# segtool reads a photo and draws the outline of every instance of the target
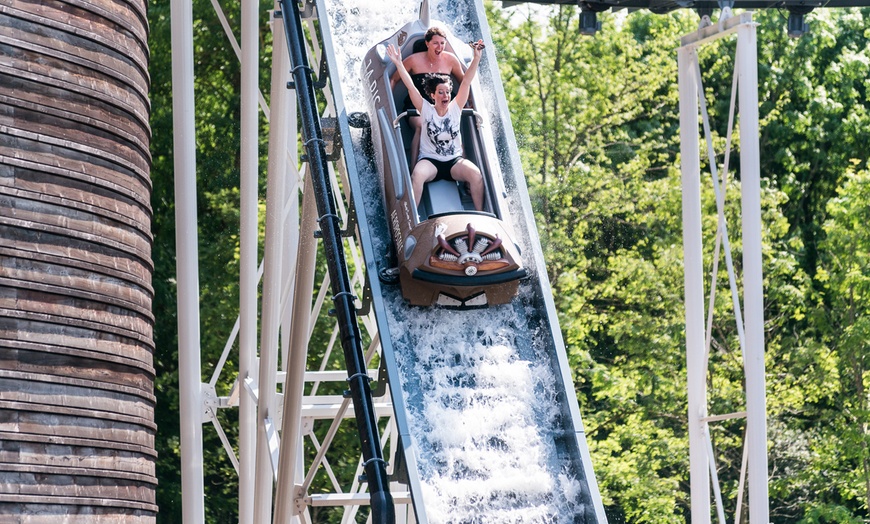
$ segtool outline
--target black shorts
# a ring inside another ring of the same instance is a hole
[[[461,157],[456,157],[447,161],[441,161],[426,157],[424,157],[419,160],[426,160],[431,163],[436,167],[437,172],[435,178],[431,181],[444,180],[454,181],[451,175],[451,168],[460,161]]]

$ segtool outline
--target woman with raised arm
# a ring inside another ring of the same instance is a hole
[[[401,59],[399,51],[391,44],[387,49],[387,55],[396,67],[400,78],[407,88],[413,105],[421,115],[422,129],[419,155],[411,175],[415,201],[419,206],[425,182],[442,179],[467,182],[476,210],[483,210],[484,188],[481,172],[472,162],[464,158],[460,131],[461,115],[470,93],[470,84],[475,75],[485,46],[481,39],[471,44],[474,50],[474,57],[463,77],[455,98],[452,97],[452,81],[449,75],[437,74],[428,74],[424,80],[424,92],[433,98],[433,102],[426,100],[414,86],[414,82]]]
[[[428,98],[424,91],[423,82],[428,73],[440,73],[454,77],[458,83],[462,81],[464,74],[461,62],[455,54],[446,50],[447,46],[447,39],[445,31],[437,26],[432,26],[426,32],[423,39],[427,50],[414,53],[404,59],[403,64],[413,80],[416,90],[423,96]],[[409,116],[408,121],[413,131],[413,136],[411,146],[411,159],[412,169],[419,152],[419,143],[421,132],[421,119],[416,116]],[[400,81],[398,71],[391,76],[391,89]],[[405,98],[404,111],[414,108],[409,96]]]

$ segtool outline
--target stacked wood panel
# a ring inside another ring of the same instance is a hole
[[[157,512],[154,439],[153,342],[150,181],[147,25],[145,0],[0,0],[0,522],[43,523],[153,523]]]

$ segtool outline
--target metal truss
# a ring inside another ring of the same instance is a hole
[[[757,58],[756,32],[751,12],[732,17],[726,8],[719,22],[713,25],[705,16],[698,31],[684,37],[678,50],[683,202],[686,320],[691,495],[691,517],[693,522],[703,523],[711,520],[711,483],[719,522],[726,522],[709,424],[735,418],[746,418],[746,431],[734,522],[741,522],[742,497],[748,482],[750,524],[767,524],[769,520],[766,402],[764,355],[763,283],[762,276],[759,146],[758,133]],[[719,261],[723,253],[725,259],[736,327],[744,362],[746,412],[718,415],[707,415],[707,379]],[[735,64],[723,167],[720,174],[713,145],[697,51],[708,42],[737,34]],[[739,101],[740,135],[740,159],[743,257],[743,309],[733,264],[725,211],[726,188],[735,111],[735,96]],[[718,217],[706,320],[704,316],[704,284],[699,126],[699,108],[701,114],[710,171],[709,177],[716,199]]]
[[[237,41],[218,2],[211,3],[242,66],[241,232],[240,313],[209,381],[201,384],[197,250],[195,127],[194,123],[192,5],[188,0],[172,0],[173,70],[179,309],[179,371],[182,430],[181,434],[183,511],[184,524],[204,523],[205,492],[204,487],[202,424],[212,424],[239,477],[239,523],[311,522],[311,508],[332,507],[342,511],[342,524],[364,517],[368,498],[361,460],[331,446],[343,422],[354,416],[350,399],[341,394],[347,383],[347,374],[333,357],[339,329],[323,310],[330,284],[328,273],[316,283],[318,261],[316,212],[305,163],[299,159],[295,92],[288,88],[290,65],[281,23],[270,23],[273,34],[271,108],[258,88],[259,33],[257,0],[242,1],[241,45]],[[356,297],[364,297],[366,278],[349,199],[344,159],[338,140],[327,145],[330,156],[329,172],[345,237],[345,250],[353,264],[352,284]],[[258,261],[258,118],[261,110],[270,124],[264,259]],[[398,445],[389,390],[384,387],[381,395],[373,407],[383,426],[381,446],[392,465]],[[380,346],[374,315],[357,299],[362,335],[370,341],[365,357],[370,364],[369,375],[375,383],[382,378],[376,367]],[[328,27],[317,27],[315,3],[306,3],[309,55],[314,63],[322,63]],[[413,522],[412,502],[405,486],[395,482],[391,485],[398,523]],[[238,410],[238,440],[233,443],[221,423],[220,410]],[[328,82],[323,84],[324,122],[334,121],[337,114]],[[334,465],[338,460],[358,462],[352,477],[343,478]],[[310,347],[313,334],[331,332],[325,345]],[[217,395],[216,384],[231,381],[235,384],[228,396]],[[239,367],[231,370],[226,364],[237,350]]]
[[[844,8],[870,6],[869,0],[778,0],[774,2],[766,0],[503,0],[503,6],[508,7],[525,3],[567,5],[576,5],[580,7],[579,32],[585,35],[593,35],[601,28],[601,24],[597,19],[597,14],[610,10],[614,12],[624,9],[630,10],[647,9],[653,13],[664,14],[680,9],[693,9],[702,17],[710,17],[715,10],[720,10],[726,18],[733,9],[759,10],[764,9],[779,9],[787,12],[786,25],[788,37],[798,38],[808,32],[810,26],[804,19],[816,8]]]

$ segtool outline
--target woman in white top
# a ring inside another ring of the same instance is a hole
[[[417,89],[425,98],[429,98],[424,89],[424,82],[429,73],[440,73],[451,75],[457,81],[461,82],[464,76],[464,72],[459,58],[453,53],[447,51],[447,34],[440,26],[432,26],[426,31],[423,41],[427,50],[413,53],[403,60],[404,67],[409,73]],[[417,116],[409,116],[408,121],[414,133],[411,144],[412,168],[419,154],[419,146],[422,124],[421,119]],[[400,81],[400,76],[398,70],[391,76],[391,88],[395,87],[396,83]],[[409,96],[403,103],[404,111],[414,108]]]
[[[455,98],[451,99],[452,81],[448,75],[432,74],[427,77],[424,85],[426,92],[434,99],[434,105],[424,98],[414,86],[413,80],[403,64],[399,51],[392,44],[387,47],[387,55],[396,67],[414,106],[419,112],[423,121],[423,133],[421,137],[419,157],[411,175],[415,201],[419,205],[425,183],[438,179],[450,179],[467,183],[476,209],[483,210],[484,187],[481,172],[472,162],[462,157],[462,144],[460,132],[460,121],[462,109],[467,102],[470,91],[470,84],[474,77],[479,64],[484,46],[483,40],[472,44],[474,51],[474,58],[465,73]]]

